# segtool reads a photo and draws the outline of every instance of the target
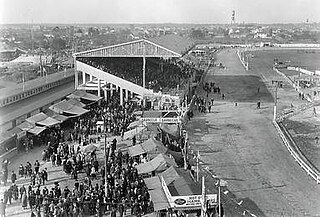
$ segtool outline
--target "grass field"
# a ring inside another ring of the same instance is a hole
[[[258,58],[262,58],[270,62],[271,63],[273,63],[274,59],[278,57],[279,61],[286,62],[291,66],[299,66],[306,69],[313,71],[318,70],[320,70],[320,50],[314,50],[311,52],[307,50],[300,50],[282,49],[278,49],[276,50],[272,50],[256,51],[250,52],[254,55],[253,59]]]

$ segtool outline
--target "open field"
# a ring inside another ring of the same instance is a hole
[[[256,58],[261,58],[265,59],[272,64],[275,58],[277,58],[282,62],[287,62],[288,65],[293,66],[299,66],[306,69],[313,71],[316,70],[320,70],[320,50],[304,50],[298,49],[300,50],[290,49],[274,49],[270,50],[258,50],[250,52],[255,56],[252,59],[252,60]]]
[[[237,196],[239,202],[243,197],[255,202],[246,208],[258,216],[320,216],[320,206],[319,202],[320,186],[316,184],[294,160],[290,155],[272,124],[274,87],[271,80],[284,79],[272,70],[273,59],[271,59],[271,67],[269,60],[265,58],[253,58],[249,72],[245,71],[241,65],[234,50],[223,50],[218,56],[218,61],[227,66],[227,70],[215,69],[209,71],[205,81],[214,81],[221,89],[221,93],[226,93],[226,99],[222,100],[218,94],[211,94],[208,98],[214,98],[215,102],[211,113],[200,114],[191,120],[188,126],[193,151],[200,150],[202,164],[207,167],[217,176],[227,181],[229,190]],[[284,87],[278,91],[278,108],[283,109],[288,108],[292,102],[296,107],[307,102],[299,99],[298,95],[292,87],[284,81]],[[262,109],[256,109],[256,102],[259,98],[262,103]],[[204,96],[203,91],[199,89],[197,93]],[[257,87],[261,87],[259,94],[255,91]],[[238,107],[233,103],[238,101]],[[261,210],[263,214],[256,214]],[[248,78],[247,83],[243,82]]]

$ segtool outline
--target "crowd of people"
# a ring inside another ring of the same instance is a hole
[[[62,189],[56,181],[51,189],[45,184],[51,184],[48,176],[48,172],[47,168],[41,168],[38,160],[35,161],[34,165],[28,162],[19,166],[18,176],[22,179],[26,179],[30,181],[28,186],[23,185],[19,187],[15,182],[18,177],[12,170],[11,186],[4,193],[4,197],[3,204],[11,204],[12,200],[19,200],[23,208],[30,208],[36,217],[42,209],[44,216],[81,216],[90,214],[94,214],[100,216],[107,211],[111,212],[113,217],[117,211],[122,216],[126,209],[131,209],[132,214],[137,216],[152,211],[152,206],[148,192],[142,178],[138,176],[134,161],[128,154],[124,154],[120,151],[116,151],[117,140],[114,140],[110,146],[107,167],[101,166],[105,164],[97,156],[97,150],[86,152],[84,148],[92,143],[89,136],[98,132],[95,123],[98,120],[104,120],[108,135],[121,136],[127,128],[130,123],[135,120],[134,111],[135,107],[132,102],[125,102],[124,105],[119,105],[119,101],[115,95],[113,98],[90,107],[90,112],[83,117],[77,119],[72,121],[72,127],[67,128],[55,127],[50,129],[41,136],[46,136],[39,141],[47,142],[42,155],[42,161],[50,163],[52,167],[59,167],[74,180],[74,187],[66,186]],[[1,167],[8,178],[8,161],[4,161]]]
[[[199,74],[203,73],[203,70],[197,69],[192,63],[188,64],[184,62],[173,59],[169,59],[167,60],[159,58],[147,58],[146,65],[146,87],[155,91],[167,91],[173,88],[177,88],[177,85],[181,85],[182,82],[191,77],[194,73]],[[112,74],[116,76],[132,82],[141,86],[143,81],[142,74],[142,58],[130,58],[79,58],[79,61],[83,62],[94,67]]]

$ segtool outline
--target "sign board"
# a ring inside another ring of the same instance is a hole
[[[178,208],[184,208],[197,207],[201,208],[202,202],[201,203],[202,197],[202,195],[190,195],[188,196],[171,196],[172,201],[169,201],[171,207]],[[217,194],[207,194],[206,197],[209,206],[213,206],[213,205],[217,204]]]
[[[181,122],[180,118],[142,118],[139,120],[144,121],[148,123],[179,123]]]
[[[198,195],[178,196],[171,196],[171,194],[162,176],[160,177],[161,181],[162,188],[164,192],[171,207],[172,208],[178,208],[182,209],[187,208],[201,208],[201,205],[202,195]],[[217,194],[207,194],[206,197],[207,202],[208,200],[208,205],[211,206],[216,205],[217,203]]]

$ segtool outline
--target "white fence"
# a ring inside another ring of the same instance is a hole
[[[241,57],[240,50],[237,50],[237,54],[240,61],[243,66],[247,71],[248,69],[248,62],[247,65]]]
[[[276,47],[292,48],[320,48],[320,44],[272,44]]]
[[[273,125],[274,125],[277,131],[281,138],[287,149],[291,155],[297,162],[307,173],[309,175],[319,184],[320,182],[320,178],[319,171],[318,171],[314,168],[313,168],[308,164],[307,160],[302,159],[301,154],[296,152],[292,147],[289,142],[287,138],[284,134],[282,130],[276,121],[273,121]],[[287,136],[291,136],[288,134],[287,132]],[[290,140],[293,142],[294,142],[292,139]]]
[[[291,70],[301,72],[301,73],[306,74],[312,76],[316,74],[316,72],[311,71],[298,67],[290,67],[290,66],[286,68],[289,70]]]

